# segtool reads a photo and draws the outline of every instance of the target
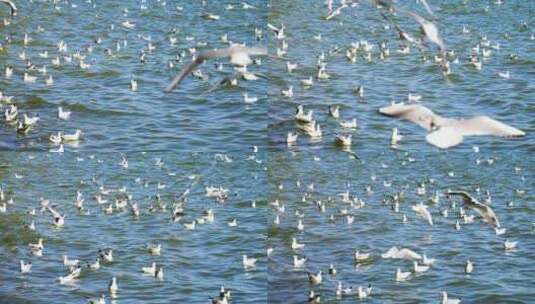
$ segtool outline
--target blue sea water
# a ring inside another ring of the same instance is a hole
[[[26,135],[18,134],[12,126],[0,122],[0,186],[13,202],[0,217],[0,303],[82,303],[103,293],[114,303],[205,303],[218,294],[220,284],[233,290],[232,303],[306,303],[309,289],[321,293],[322,303],[355,302],[356,296],[335,299],[336,281],[355,286],[373,284],[373,294],[365,301],[375,303],[439,303],[441,290],[466,303],[528,303],[533,301],[534,221],[534,161],[535,40],[531,40],[535,3],[531,1],[508,1],[501,6],[489,1],[430,1],[447,48],[455,51],[460,64],[452,64],[452,75],[444,79],[432,58],[438,51],[430,44],[407,55],[397,54],[398,36],[373,6],[364,1],[329,21],[322,20],[327,11],[324,1],[248,1],[257,8],[243,10],[241,2],[221,1],[80,1],[18,1],[19,15],[11,20],[4,6],[0,14],[12,23],[0,28],[5,50],[0,53],[0,92],[13,97],[21,113],[38,114],[41,121]],[[425,130],[411,123],[379,116],[377,108],[406,99],[409,92],[422,95],[422,104],[445,116],[488,115],[525,131],[527,136],[517,139],[470,137],[454,149],[440,150],[425,142]],[[258,81],[239,81],[237,87],[225,86],[209,91],[217,83],[234,72],[226,60],[222,72],[216,71],[213,60],[200,67],[210,77],[205,81],[190,76],[171,94],[162,90],[190,59],[189,51],[227,47],[220,37],[228,32],[228,40],[269,47],[270,56],[248,69],[260,76]],[[431,196],[449,189],[465,189],[483,201],[489,190],[494,210],[507,231],[502,237],[478,219],[457,232],[454,228],[461,202],[441,197],[439,205],[428,202]],[[381,259],[381,254],[393,246],[407,247],[437,260],[430,270],[401,283],[394,282],[395,268],[410,271],[411,262]],[[55,279],[66,274],[61,255],[92,262],[101,248],[113,248],[116,260],[97,271],[84,270],[79,281],[71,286],[60,285]],[[313,141],[300,132],[297,144],[288,148],[285,134],[296,129],[293,115],[299,103],[312,110],[323,131],[323,139]],[[336,133],[346,133],[326,111],[329,104],[340,104],[342,120],[357,119],[352,148],[362,161],[354,159],[333,144]],[[113,190],[103,196],[111,202],[122,196],[118,189],[125,187],[142,210],[139,219],[126,210],[107,215],[94,197],[104,190]],[[471,48],[484,37],[500,45],[477,71],[468,64]],[[82,71],[75,60],[55,68],[49,62],[59,54],[55,43],[66,41],[69,53],[80,51],[92,67]],[[49,135],[59,131],[70,133],[82,129],[82,140],[76,144],[65,144],[65,153],[50,153]],[[360,56],[353,65],[344,56],[349,43],[361,40],[375,44],[370,63]],[[47,88],[42,73],[29,71],[38,78],[35,84],[22,81],[27,64],[17,56],[22,50],[36,67],[46,66],[55,83]],[[324,51],[330,80],[316,80],[312,88],[304,89],[298,81],[315,75],[317,57]],[[283,60],[274,56],[278,43],[265,23],[285,26],[289,49]],[[63,229],[53,229],[50,214],[39,210],[41,197],[49,200],[67,217]],[[199,218],[207,208],[215,211],[215,222],[186,231],[181,224]],[[172,204],[190,187],[181,223],[171,223]],[[410,206],[419,202],[427,203],[435,221],[433,227],[416,217]],[[142,275],[141,269],[154,261],[164,267],[165,277],[162,282]],[[229,188],[229,197],[222,203],[206,196],[206,186]],[[348,190],[366,203],[360,210],[341,202],[338,194]],[[398,214],[384,203],[385,196],[405,189]],[[400,13],[393,18],[404,29],[419,37],[418,25]],[[44,238],[44,257],[31,256],[27,244]],[[371,263],[354,264],[352,254],[354,248],[373,255]],[[311,286],[305,272],[325,272],[322,286]],[[395,126],[404,137],[397,150],[390,148],[390,133]],[[377,44],[386,39],[392,54],[383,61],[378,58]],[[240,262],[243,254],[258,258],[257,268],[245,270]],[[74,205],[77,190],[83,192],[87,214],[78,212]],[[119,292],[112,300],[106,286],[113,275],[117,277]],[[149,243],[162,243],[162,255],[150,256],[144,247]],[[18,260],[33,261],[32,273],[20,275]],[[293,254],[309,258],[304,269],[293,269]],[[425,15],[424,8],[413,0],[397,4]],[[517,251],[504,251],[502,246],[505,238],[519,242]],[[57,119],[58,105],[73,113],[68,121]],[[283,99],[279,90],[294,85],[295,97]],[[467,276],[462,270],[468,258],[475,263],[475,272]],[[294,236],[306,247],[297,253],[289,247]],[[256,104],[244,104],[242,93],[260,97]],[[304,232],[297,232],[297,212],[303,214]],[[268,203],[278,200],[287,209],[282,214]],[[325,273],[332,262],[339,271],[334,279]],[[286,72],[287,60],[300,65],[291,75]],[[457,204],[445,219],[439,213],[453,202]],[[14,68],[13,76],[6,80],[2,71],[8,65]],[[415,188],[426,182],[426,196],[417,196]],[[326,213],[317,212],[316,201],[326,202]],[[357,85],[365,86],[362,100],[353,91]],[[150,211],[150,205],[167,204],[167,210]],[[213,22],[202,17],[208,12],[221,16]],[[345,212],[355,216],[353,225],[345,224]],[[138,80],[138,91],[129,90],[130,79]],[[495,74],[510,70],[511,79],[502,79]],[[263,29],[263,39],[256,40],[253,29]],[[34,219],[36,232],[23,228]],[[136,25],[132,30],[121,25],[127,20]],[[26,32],[32,39],[26,47],[22,44]],[[229,227],[227,223],[236,217],[239,227]],[[140,62],[140,50],[146,52],[146,64]],[[123,156],[129,161],[127,170],[120,165]],[[184,51],[188,56],[178,61],[176,56]],[[169,36],[177,37],[176,45],[170,44]],[[48,50],[48,59],[38,56]],[[277,214],[281,224],[272,224]],[[462,34],[463,24],[471,33]],[[35,207],[36,216],[26,214]],[[267,258],[266,247],[274,248]],[[313,38],[321,32],[321,42]],[[513,52],[519,59],[508,59]]]

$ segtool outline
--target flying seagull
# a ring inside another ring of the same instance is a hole
[[[478,201],[465,191],[449,191],[445,194],[450,195],[462,196],[464,204],[478,212],[482,216],[484,221],[490,225],[495,228],[500,228],[500,223],[493,210],[488,206]]]
[[[267,55],[267,49],[259,47],[247,47],[236,44],[224,49],[219,49],[203,52],[198,55],[195,60],[188,64],[173,80],[166,88],[164,92],[170,92],[190,73],[199,65],[205,61],[212,58],[217,58],[230,57],[230,62],[235,65],[242,66],[249,65],[252,61],[249,55]]]
[[[4,3],[10,6],[11,11],[11,15],[13,16],[17,15],[17,8],[14,2],[10,0],[0,0],[0,3]]]
[[[439,32],[437,27],[433,22],[429,21],[415,13],[411,12],[407,12],[408,14],[420,24],[421,28],[422,31],[429,40],[439,46],[440,50],[443,51],[445,50],[444,42],[441,37],[440,38]]]
[[[506,137],[515,137],[524,136],[525,132],[505,124],[486,116],[478,116],[466,119],[455,119],[442,117],[434,113],[429,109],[420,105],[414,105],[396,104],[378,109],[380,113],[387,116],[396,117],[413,122],[431,132],[426,136],[426,140],[431,144],[443,149],[449,148],[460,144],[463,140],[463,136],[482,135],[488,135]]]

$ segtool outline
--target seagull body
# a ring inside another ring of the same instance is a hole
[[[322,272],[321,270],[316,274],[308,272],[307,273],[309,281],[312,285],[318,285],[322,283]]]
[[[112,279],[109,284],[108,287],[109,290],[111,294],[113,294],[117,293],[118,289],[117,280],[116,282],[116,277],[112,277]]]
[[[68,120],[70,118],[71,112],[69,111],[64,111],[62,107],[60,107],[62,106],[58,107],[58,118],[59,118],[63,120]]]
[[[387,259],[389,258],[394,259],[417,260],[423,259],[421,255],[407,248],[398,249],[395,245],[394,247],[390,248],[386,253],[382,254],[382,258]]]
[[[72,134],[63,134],[62,136],[62,140],[65,141],[69,141],[73,142],[74,141],[78,141],[80,138],[81,134],[81,130],[77,129],[79,130],[74,131],[76,132]]]
[[[154,261],[150,267],[142,267],[142,271],[145,275],[146,274],[153,276],[156,274],[156,264]]]
[[[294,250],[300,250],[304,249],[305,245],[306,244],[298,243],[298,242],[296,238],[292,238],[292,243],[291,248]]]
[[[425,272],[429,270],[430,266],[424,265],[419,265],[417,261],[413,261],[414,271],[416,273],[420,273]]]
[[[473,267],[474,267],[472,262],[469,260],[467,260],[465,266],[465,273],[469,273],[468,274],[473,272]]]
[[[387,116],[398,117],[402,119],[409,120],[430,131],[426,137],[428,142],[440,148],[446,149],[462,143],[464,136],[479,135],[489,135],[505,137],[512,137],[525,136],[524,132],[493,119],[487,116],[479,116],[467,119],[456,119],[444,118],[434,113],[426,107],[419,105],[412,105],[396,104],[378,109],[380,113]]]
[[[79,265],[79,260],[75,259],[76,260],[69,260],[67,255],[63,255],[63,263],[65,267],[73,267]]]
[[[304,109],[302,105],[299,105],[297,108],[296,113],[294,117],[298,123],[310,123],[313,121],[312,114],[313,116],[313,111],[311,110],[309,110],[308,114],[305,114]]]
[[[161,253],[161,244],[149,244],[148,246],[147,244],[147,249],[150,254],[155,255],[160,255]]]
[[[363,262],[371,259],[371,255],[369,253],[363,254],[365,253],[361,253],[357,250],[355,250],[354,254],[354,258],[355,262]]]
[[[296,255],[294,255],[293,258],[293,262],[294,268],[299,268],[303,267],[307,259],[305,258],[307,257],[300,258]]]
[[[334,105],[330,105],[332,106],[329,106],[329,115],[333,117],[334,118],[339,118],[340,115],[339,108],[340,110],[339,106]]]
[[[517,245],[517,242],[515,241],[509,241],[507,238],[504,242],[504,249],[507,250],[511,250],[516,249]]]
[[[106,304],[105,295],[103,294],[102,293],[101,297],[97,298],[92,298],[88,299],[88,304]]]
[[[248,93],[243,93],[244,102],[248,104],[256,103],[258,101],[258,97],[253,97],[248,95]]]
[[[224,49],[219,49],[203,52],[197,55],[194,61],[188,64],[173,80],[164,91],[168,92],[172,91],[181,81],[199,65],[205,61],[212,58],[216,58],[229,57],[232,64],[240,66],[246,66],[252,63],[250,55],[267,55],[267,49],[264,48],[254,47],[249,48],[241,45],[236,44]]]
[[[255,258],[248,258],[247,255],[242,255],[242,263],[245,269],[246,268],[252,268],[256,266],[257,259]]]
[[[397,268],[396,271],[395,278],[396,282],[400,282],[405,281],[410,277],[411,273],[412,272],[402,272],[400,268]]]
[[[335,143],[341,146],[346,147],[350,147],[352,142],[352,136],[351,134],[345,135],[340,135],[342,134],[335,136]]]
[[[370,283],[368,286],[365,291],[362,286],[359,286],[357,290],[357,297],[360,299],[364,299],[371,295],[372,287]]]
[[[347,121],[342,121],[341,120],[340,125],[342,128],[351,129],[356,129],[357,127],[357,122],[356,118],[351,119],[353,120]]]
[[[424,252],[422,259],[422,264],[427,266],[431,266],[435,261],[435,259],[433,258],[428,258]]]
[[[24,120],[23,123],[25,124],[23,125],[31,126],[35,125],[40,119],[39,116],[37,116],[29,117],[25,112],[23,116]]]
[[[408,12],[408,14],[420,24],[421,28],[422,31],[429,40],[437,45],[440,49],[442,51],[445,49],[443,40],[442,39],[439,34],[438,29],[435,24],[416,14],[412,12]]]
[[[421,203],[414,205],[411,207],[413,211],[415,211],[418,216],[422,218],[428,222],[428,224],[432,226],[433,224],[432,216],[431,215],[427,208],[427,206],[422,203]]]
[[[399,132],[397,128],[393,128],[392,130],[391,141],[391,146],[396,146],[398,143],[403,137],[403,136],[399,134]]]
[[[23,274],[31,272],[31,270],[32,264],[30,260],[28,263],[26,263],[22,260],[20,260],[20,272]]]

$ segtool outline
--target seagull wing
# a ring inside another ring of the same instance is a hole
[[[250,55],[267,55],[267,49],[259,47],[252,47],[250,48],[238,45],[234,45],[230,47],[223,49],[218,49],[207,51],[201,52],[194,61],[185,66],[182,70],[165,89],[165,92],[169,92],[173,90],[181,81],[199,65],[208,59],[214,58],[231,57],[237,55],[235,54],[244,53]]]
[[[11,11],[11,15],[13,16],[17,15],[17,8],[14,2],[10,0],[0,0],[1,3],[4,3],[10,6]]]
[[[515,137],[524,136],[525,132],[510,126],[486,116],[479,116],[468,119],[463,119],[455,120],[453,123],[456,129],[460,130],[461,133],[466,136],[471,135],[489,135],[507,137]]]
[[[193,61],[184,67],[179,74],[177,74],[170,84],[166,87],[164,91],[166,92],[170,92],[188,75],[199,65],[205,60],[203,57],[199,56]]]
[[[463,136],[461,132],[457,128],[451,127],[440,127],[439,129],[429,133],[426,137],[427,142],[438,147],[442,149],[446,149],[455,146],[459,144],[463,141]]]
[[[427,2],[427,0],[420,0],[420,1],[423,5],[429,15],[434,16],[434,14],[430,6]]]
[[[244,47],[243,50],[247,52],[250,55],[258,55],[256,56],[266,55],[268,54],[267,49],[268,48],[258,47]]]
[[[438,29],[435,24],[429,21],[415,13],[411,12],[407,12],[408,14],[420,24],[422,28],[424,33],[428,39],[439,46],[442,51],[444,48],[444,43],[442,39],[439,34]]]
[[[278,34],[278,33],[280,30],[280,29],[276,27],[269,23],[267,25],[269,29]]]
[[[428,130],[431,130],[430,122],[440,118],[440,116],[436,115],[429,109],[423,106],[419,105],[410,105],[398,104],[385,107],[379,109],[379,113],[387,116],[396,117],[407,120],[411,121]]]
[[[457,195],[463,197],[463,203],[469,207],[477,211],[484,219],[487,223],[494,227],[500,227],[499,221],[492,208],[478,201],[466,192],[464,191],[450,191],[446,193],[449,195]]]

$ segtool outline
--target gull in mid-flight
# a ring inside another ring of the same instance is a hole
[[[443,51],[445,50],[444,42],[441,37],[440,38],[439,32],[437,27],[433,22],[429,21],[413,12],[408,12],[408,14],[420,24],[421,28],[422,31],[429,40],[439,46],[440,50]]]
[[[517,137],[524,136],[525,132],[505,124],[486,116],[478,116],[466,119],[454,119],[442,117],[434,113],[429,109],[420,105],[414,105],[396,104],[381,108],[380,107],[379,112],[384,115],[409,120],[430,131],[426,138],[428,142],[440,148],[445,149],[458,145],[462,142],[464,136],[479,135],[488,135],[506,137]]]
[[[246,66],[252,63],[250,56],[253,55],[267,55],[267,49],[259,47],[246,47],[238,44],[234,44],[228,48],[212,50],[210,51],[202,52],[190,63],[181,71],[165,89],[166,92],[170,92],[190,73],[199,65],[205,61],[212,58],[218,58],[229,57],[232,64],[239,66]]]
[[[484,221],[490,225],[495,228],[500,228],[500,223],[492,208],[485,204],[481,203],[465,191],[449,191],[445,194],[450,195],[462,196],[464,204],[473,209],[481,215]]]

